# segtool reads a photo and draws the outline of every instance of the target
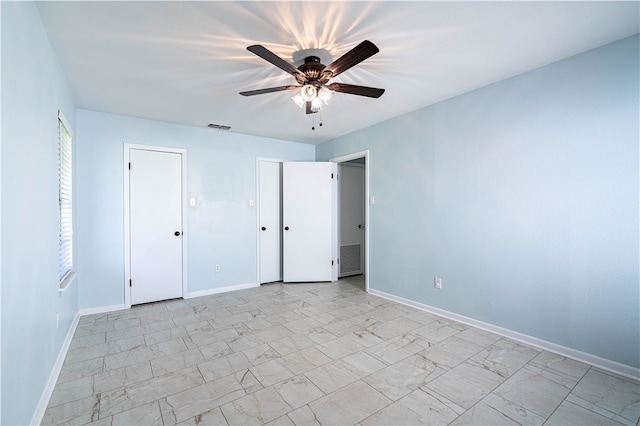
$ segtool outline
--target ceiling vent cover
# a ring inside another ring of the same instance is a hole
[[[213,129],[224,130],[230,130],[231,127],[226,125],[223,125],[211,123],[206,126]]]

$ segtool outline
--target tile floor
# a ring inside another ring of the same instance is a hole
[[[353,277],[331,284],[268,284],[258,288],[198,298],[155,303],[113,313],[81,317],[42,424],[85,424],[168,425],[179,424],[370,425],[443,424],[458,425],[542,424],[551,425],[637,425],[640,417],[640,388],[638,382],[560,356],[530,347],[500,336],[364,293],[362,277]]]

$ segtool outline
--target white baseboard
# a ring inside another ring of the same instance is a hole
[[[393,301],[472,326],[487,331],[509,338],[513,340],[569,358],[636,380],[640,380],[640,369],[636,368],[574,349],[550,342],[531,336],[451,312],[380,291],[373,289],[369,289],[369,293]]]
[[[41,396],[30,423],[32,425],[37,425],[41,424],[44,415],[49,402],[69,348],[76,329],[80,318],[80,314],[76,313],[73,319],[53,367],[46,385]]]
[[[113,305],[97,307],[82,309],[79,312],[79,316],[83,316],[95,314],[100,314],[112,312],[121,310],[130,309],[124,304],[116,304],[118,305]]]
[[[254,282],[250,283],[234,285],[224,287],[205,290],[193,292],[189,292],[185,298],[185,299],[189,299],[197,297],[207,296],[222,293],[253,288],[261,286],[258,283]]]

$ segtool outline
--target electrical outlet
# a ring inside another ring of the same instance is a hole
[[[219,265],[215,265],[215,272],[217,273],[221,272],[221,266]]]
[[[434,288],[438,289],[442,289],[442,279],[438,277],[435,277],[434,280]]]

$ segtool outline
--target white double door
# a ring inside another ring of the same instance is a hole
[[[283,280],[285,282],[317,282],[337,280],[338,270],[337,205],[337,167],[335,163],[323,162],[282,162],[260,161],[259,166],[259,242],[260,252],[259,265],[260,283],[264,283]]]

